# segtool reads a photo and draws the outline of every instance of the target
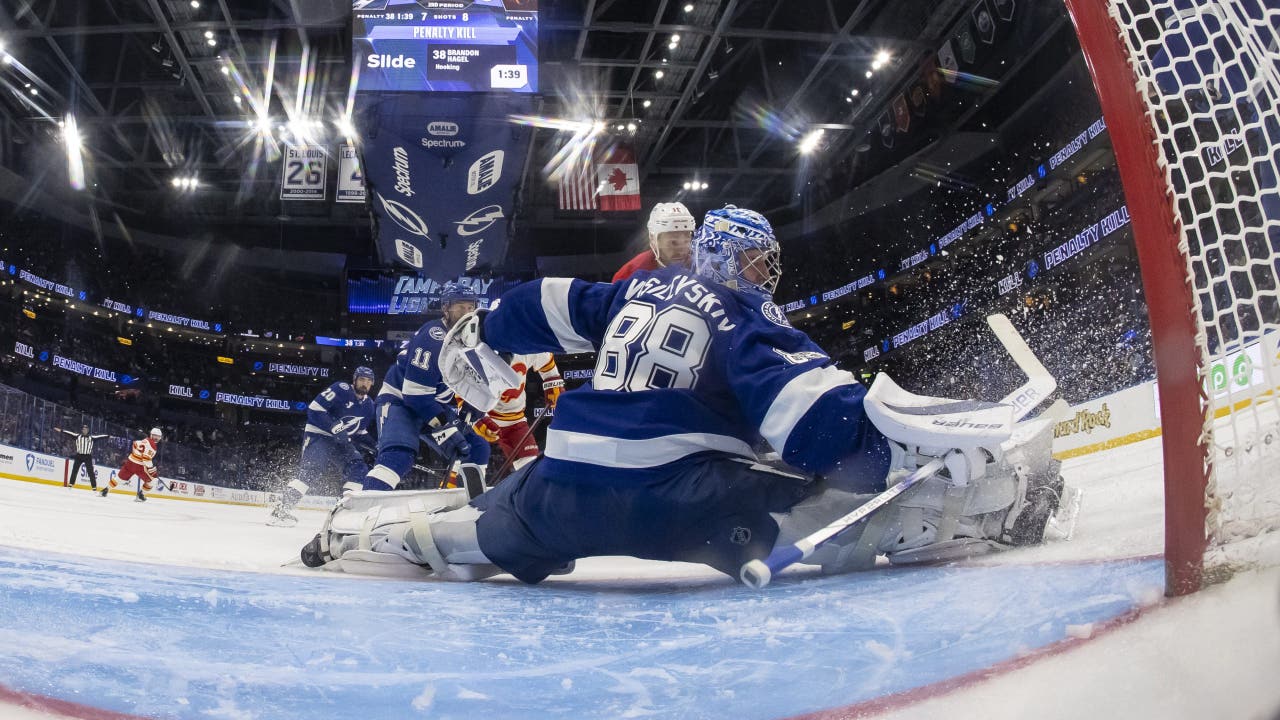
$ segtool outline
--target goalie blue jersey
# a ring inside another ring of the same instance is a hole
[[[485,339],[496,352],[597,353],[593,381],[562,395],[547,435],[544,464],[559,477],[590,479],[641,477],[667,466],[711,453],[754,458],[753,448],[762,437],[792,466],[815,473],[865,462],[867,469],[881,472],[887,465],[887,447],[862,410],[864,389],[849,372],[841,371],[807,335],[791,327],[780,308],[766,297],[731,290],[679,268],[673,267],[638,274],[612,285],[551,277],[527,283],[507,292],[485,322]]]
[[[308,406],[306,432],[326,436],[338,435],[352,438],[362,435],[367,435],[374,419],[374,401],[369,397],[359,398],[350,384],[346,382],[335,382],[315,397]]]

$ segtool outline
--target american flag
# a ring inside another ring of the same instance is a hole
[[[560,210],[573,211],[594,211],[597,207],[596,174],[591,152],[582,152],[570,160],[569,164],[561,178],[558,190],[558,206]]]

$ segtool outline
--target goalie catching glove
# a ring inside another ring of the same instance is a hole
[[[496,406],[504,391],[521,385],[522,380],[509,365],[483,341],[483,315],[488,311],[474,311],[460,319],[451,327],[442,342],[438,363],[443,380],[463,401],[482,412],[488,412]]]

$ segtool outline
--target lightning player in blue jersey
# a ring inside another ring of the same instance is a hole
[[[387,373],[377,399],[378,449],[375,465],[354,489],[375,490],[394,490],[413,464],[421,438],[450,465],[460,462],[459,475],[471,493],[477,494],[483,490],[485,472],[490,454],[489,444],[477,435],[466,420],[460,417],[453,402],[453,393],[443,382],[437,363],[441,343],[448,328],[460,318],[476,310],[478,298],[469,288],[448,282],[442,293],[442,317],[424,324],[399,354],[395,363]]]
[[[309,404],[298,476],[289,482],[280,498],[273,507],[268,525],[292,525],[298,519],[290,512],[314,484],[322,480],[334,465],[339,466],[345,483],[359,483],[369,468],[363,455],[372,453],[374,443],[370,432],[374,419],[374,401],[368,396],[376,379],[372,369],[362,366],[354,371],[352,383],[336,382],[317,395]]]
[[[547,435],[545,456],[463,506],[430,513],[427,498],[407,498],[402,507],[383,507],[384,522],[359,535],[337,529],[352,526],[349,518],[337,518],[302,554],[312,567],[335,559],[349,572],[370,552],[426,566],[441,579],[478,579],[504,571],[533,584],[587,556],[614,555],[704,563],[736,577],[742,565],[829,523],[886,488],[890,469],[907,470],[967,439],[928,416],[907,440],[896,424],[872,420],[867,392],[803,333],[791,327],[771,296],[780,274],[779,246],[766,219],[754,212],[730,206],[709,212],[694,238],[694,270],[670,266],[609,285],[550,278],[526,283],[507,293],[482,323],[483,341],[496,352],[597,352],[593,382],[563,394]],[[833,572],[866,567],[880,552],[909,562],[938,556],[919,553],[923,549],[972,554],[1006,539],[1007,520],[1019,514],[1027,482],[993,456],[969,451],[955,467],[973,481],[924,487],[844,542],[834,542],[806,560]],[[812,475],[795,475],[756,463],[753,445],[766,440],[789,465]],[[451,343],[439,360],[457,391],[468,397],[456,374]],[[951,409],[954,402],[902,393],[895,400]],[[904,415],[883,403],[878,418]]]

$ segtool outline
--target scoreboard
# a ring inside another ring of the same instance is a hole
[[[537,0],[353,0],[353,62],[359,66],[358,90],[376,92],[497,92],[536,93],[538,88],[537,45],[538,17]]]

